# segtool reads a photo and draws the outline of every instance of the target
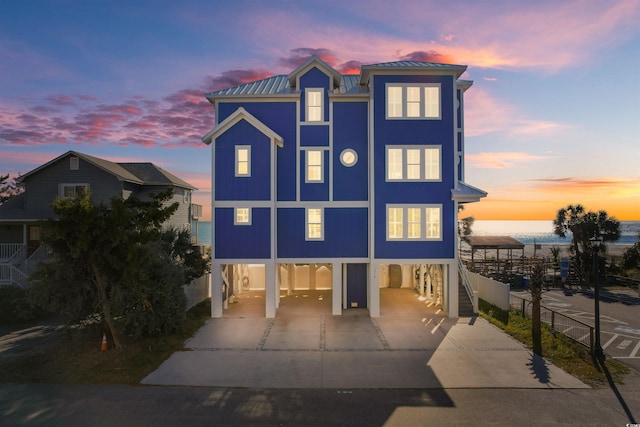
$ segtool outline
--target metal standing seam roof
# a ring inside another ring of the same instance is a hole
[[[523,249],[525,245],[521,242],[511,237],[505,236],[468,236],[463,239],[474,249]]]
[[[291,87],[289,79],[287,75],[278,75],[267,78],[231,87],[210,92],[204,95],[209,99],[228,96],[260,96],[283,95],[292,95],[298,93],[295,89]],[[351,94],[368,93],[368,88],[359,84],[359,75],[342,75],[340,86],[338,90],[340,94]]]
[[[458,77],[468,68],[462,65],[433,63],[429,62],[405,61],[392,62],[364,65],[361,68],[361,72],[359,75],[349,74],[341,74],[340,88],[337,93],[344,94],[361,94],[368,93],[366,82],[371,71],[412,70],[424,70],[455,71]],[[230,96],[259,96],[288,95],[298,93],[291,85],[291,75],[275,75],[270,77],[263,79],[209,92],[204,95],[209,99]]]

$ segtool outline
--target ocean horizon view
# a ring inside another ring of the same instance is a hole
[[[509,236],[514,238],[525,244],[568,244],[572,241],[570,234],[564,240],[553,234],[553,221],[527,220],[476,220],[472,226],[473,235],[480,236]],[[638,234],[640,231],[640,221],[620,221],[621,227],[621,237],[619,241],[610,244],[631,245],[636,243]],[[205,221],[198,222],[198,243],[211,245],[211,222]]]

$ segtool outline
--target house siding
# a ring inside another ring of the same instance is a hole
[[[471,82],[460,83],[458,79],[466,67],[404,61],[363,67],[360,77],[340,76],[319,58],[313,58],[286,76],[273,77],[274,81],[290,83],[271,92],[246,85],[206,95],[216,107],[217,122],[225,125],[211,131],[203,140],[208,143],[215,137],[213,149],[214,191],[214,250],[212,264],[212,317],[223,316],[222,302],[214,296],[223,291],[219,279],[224,264],[264,263],[265,315],[273,318],[279,303],[280,278],[276,272],[278,263],[326,263],[332,265],[332,314],[341,314],[346,279],[342,271],[353,271],[357,263],[363,293],[358,296],[374,318],[380,314],[379,275],[385,264],[436,264],[443,275],[438,298],[453,317],[457,316],[457,203],[454,197],[458,182],[463,176],[462,86],[469,87]],[[406,119],[386,118],[386,87],[388,83],[437,85],[440,89],[440,117]],[[386,181],[386,151],[388,146],[428,146],[438,148],[440,155],[440,175],[437,179],[408,181]],[[439,236],[399,240],[387,238],[387,209],[391,205],[406,208],[415,205],[440,208]],[[256,160],[252,160],[252,175],[238,185],[231,159],[236,145],[250,145],[253,159],[259,158],[262,166],[255,174]],[[321,121],[307,121],[305,100],[309,90],[323,88],[323,115]],[[322,151],[322,178],[311,182],[307,176],[307,154],[311,150]],[[322,209],[321,234],[308,238],[307,209]],[[251,225],[234,225],[234,207],[252,208]],[[252,116],[242,132],[230,119],[247,113]],[[356,154],[355,164],[344,164],[340,158],[345,149]],[[275,150],[275,161],[266,149],[258,153],[256,146]],[[275,186],[277,194],[268,193]],[[473,201],[474,194],[463,201]]]
[[[278,208],[277,213],[277,223],[278,239],[277,254],[279,258],[368,258],[368,228],[367,224],[368,208],[337,208],[325,207],[324,212],[324,239],[317,241],[306,240],[305,213],[305,208]]]
[[[380,102],[374,103],[374,142],[373,146],[374,152],[375,217],[382,219],[375,222],[375,258],[454,258],[456,241],[454,233],[456,229],[453,222],[456,217],[455,205],[451,198],[451,190],[455,185],[454,179],[458,173],[455,167],[454,124],[454,77],[449,75],[437,76],[410,76],[382,75],[373,77],[373,97]],[[433,204],[442,205],[442,241],[399,242],[387,240],[386,225],[387,204]],[[436,83],[441,85],[441,118],[437,120],[386,120],[386,83]],[[433,145],[441,148],[441,182],[386,182],[386,148],[393,145],[407,146],[416,145]]]
[[[217,258],[222,259],[232,259],[236,258],[257,259],[270,258],[271,210],[270,208],[252,208],[251,219],[251,225],[234,225],[234,208],[215,208],[215,228],[217,231],[214,236],[215,242],[215,253]]]
[[[94,203],[109,203],[111,198],[122,193],[122,184],[117,178],[83,159],[79,159],[79,170],[70,170],[68,157],[46,167],[38,173],[30,176],[24,181],[26,185],[25,198],[25,210],[42,212],[45,217],[52,217],[54,213],[50,206],[59,193],[59,185],[65,183],[90,184],[91,198]]]

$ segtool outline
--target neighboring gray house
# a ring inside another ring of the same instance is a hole
[[[178,202],[180,206],[168,222],[167,226],[191,229],[191,221],[200,219],[202,207],[191,203],[191,194],[196,188],[174,175],[151,163],[116,163],[73,151],[69,151],[62,155],[16,179],[17,185],[25,190],[21,194],[0,205],[0,283],[11,283],[26,287],[27,276],[44,254],[40,251],[40,220],[56,217],[50,205],[56,197],[72,197],[82,189],[90,189],[92,200],[96,203],[109,203],[114,196],[126,198],[134,196],[144,200],[149,198],[152,193],[159,193],[169,188],[173,189],[174,194],[172,202]]]

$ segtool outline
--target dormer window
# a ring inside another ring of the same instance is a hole
[[[387,105],[386,115],[387,119],[441,119],[440,84],[387,84],[386,89],[387,100],[386,107]]]
[[[306,105],[305,116],[307,122],[320,122],[324,121],[323,112],[324,114],[324,108],[323,104],[324,96],[324,89],[320,88],[309,88],[305,90],[305,101]]]

